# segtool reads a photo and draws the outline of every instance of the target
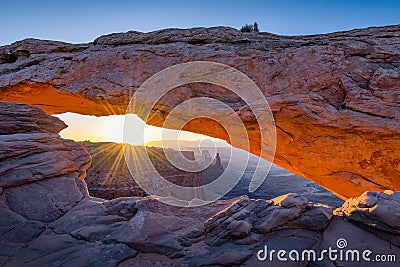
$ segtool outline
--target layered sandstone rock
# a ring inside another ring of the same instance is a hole
[[[0,266],[87,266],[91,265],[102,266],[115,266],[126,259],[133,258],[139,254],[156,253],[162,257],[166,257],[181,248],[179,237],[196,229],[201,230],[203,221],[228,205],[232,200],[212,204],[205,209],[175,209],[155,200],[143,198],[123,198],[110,201],[89,197],[84,179],[91,160],[89,153],[80,145],[74,141],[61,139],[58,132],[67,126],[56,118],[35,107],[23,104],[0,102],[0,152]]]
[[[372,192],[366,192],[358,197],[348,199],[341,207],[334,211],[336,215],[344,217],[353,222],[369,230],[373,231],[383,238],[400,247],[400,235],[399,237],[400,229],[400,193],[389,190],[382,193]]]
[[[359,266],[360,262],[356,261],[324,258],[320,260],[302,260],[295,262],[289,260],[288,251],[295,250],[301,252],[305,250],[311,250],[316,251],[317,259],[320,255],[317,251],[331,248],[336,250],[341,249],[347,250],[356,249],[361,252],[368,249],[377,254],[393,254],[398,255],[400,251],[398,245],[394,245],[394,239],[400,237],[396,233],[389,242],[379,238],[380,232],[372,228],[365,230],[344,219],[341,215],[332,215],[332,207],[309,203],[305,197],[295,194],[288,194],[271,200],[255,200],[244,197],[232,203],[229,207],[207,220],[204,225],[203,234],[194,239],[189,237],[190,242],[185,243],[188,248],[184,257],[177,262],[183,265],[196,266],[296,266]],[[288,261],[279,260],[276,256],[272,259],[268,257],[269,253],[273,250],[277,251],[283,249],[288,253],[284,256]],[[338,238],[347,241],[346,246],[337,245]],[[265,261],[260,261],[256,254],[259,250],[263,250],[260,256],[265,257]],[[396,266],[396,262],[388,262],[387,266]],[[264,244],[267,245],[267,256],[264,251]],[[364,261],[363,265],[369,266],[369,263]],[[384,217],[389,214],[385,213]]]
[[[201,207],[185,208],[169,206],[151,198],[122,198],[110,200],[89,197],[83,178],[91,160],[86,150],[75,142],[61,139],[56,132],[65,127],[59,120],[48,115],[39,109],[28,105],[12,103],[0,103],[1,128],[0,141],[1,153],[0,193],[0,266],[11,266],[211,266],[287,266],[287,262],[272,261],[260,262],[256,253],[266,245],[271,249],[299,250],[336,248],[336,242],[339,237],[348,240],[348,249],[371,250],[376,254],[393,254],[400,258],[398,210],[400,206],[398,192],[373,193],[369,192],[357,199],[351,199],[332,215],[333,207],[309,202],[306,197],[293,193],[269,200],[251,199],[244,197],[219,201]],[[323,262],[295,261],[296,266],[337,266],[344,263],[338,260],[329,261],[326,257]],[[360,262],[346,262],[346,266],[359,266]],[[385,266],[398,266],[396,262],[388,262]],[[11,118],[5,114],[14,114]]]
[[[28,39],[0,48],[0,100],[29,103],[41,107],[50,113],[73,112],[96,115],[123,114],[130,98],[141,84],[155,73],[175,64],[199,60],[214,61],[232,66],[248,75],[259,87],[272,108],[277,127],[277,140],[276,163],[345,197],[356,196],[367,190],[400,189],[399,155],[400,79],[400,26],[396,25],[320,35],[290,37],[261,33],[243,34],[235,29],[223,27],[212,28],[170,29],[149,33],[129,32],[98,37],[93,43],[76,45],[59,42]],[[163,97],[148,123],[159,125],[174,106],[187,99],[200,96],[206,96],[218,99],[235,109],[247,126],[253,153],[259,154],[259,138],[254,118],[240,99],[226,89],[205,84],[191,84],[177,89]],[[199,120],[185,126],[187,130],[222,138],[228,138],[218,125],[208,120]],[[205,110],[218,115],[219,110]]]

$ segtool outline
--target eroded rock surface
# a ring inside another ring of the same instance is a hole
[[[65,126],[57,119],[53,118],[37,108],[23,104],[9,103],[0,103],[1,130],[0,139],[1,156],[0,179],[0,266],[204,266],[287,266],[287,262],[277,260],[259,261],[256,254],[267,245],[269,249],[299,250],[336,248],[337,238],[345,238],[348,242],[348,249],[372,250],[374,254],[394,254],[400,260],[400,223],[398,219],[399,201],[399,192],[389,191],[382,193],[368,192],[358,198],[348,200],[341,208],[332,213],[333,207],[309,202],[305,196],[292,193],[269,200],[250,199],[246,196],[234,199],[220,200],[202,207],[188,208],[169,206],[151,198],[118,198],[111,201],[88,196],[85,180],[85,172],[91,161],[89,154],[82,146],[70,140],[64,140],[56,133]],[[324,258],[324,261],[303,260],[292,264],[296,266],[338,266],[344,262]],[[359,266],[360,261],[346,262],[346,266]],[[387,262],[385,266],[397,266],[399,262]],[[9,118],[10,111],[17,115]]]
[[[346,249],[357,249],[361,252],[368,249],[377,254],[391,254],[398,255],[400,248],[391,241],[380,238],[380,232],[372,228],[364,229],[346,220],[342,215],[332,215],[332,207],[319,204],[312,204],[303,196],[291,193],[271,200],[256,200],[245,197],[235,201],[228,207],[206,221],[202,233],[195,236],[189,235],[184,244],[187,248],[182,259],[178,260],[178,265],[201,266],[345,266],[359,266],[360,262],[355,262],[325,257],[320,260],[304,259],[299,262],[283,261],[278,260],[276,256],[272,259],[268,258],[264,261],[259,260],[256,253],[267,245],[269,254],[272,250],[298,251],[311,250],[316,251],[317,259],[320,255],[317,251],[330,248],[338,249],[337,240],[341,238],[346,240],[347,244]],[[396,262],[388,262],[387,266],[396,266]],[[364,261],[362,265],[373,266],[373,264]],[[393,234],[398,238],[399,234]],[[260,253],[261,257],[266,253]]]
[[[335,211],[335,214],[342,216],[353,222],[354,222],[368,229],[373,230],[381,236],[381,237],[390,241],[400,247],[400,193],[389,190],[386,191],[381,193],[375,192],[366,192],[358,197],[348,199],[342,206]]]
[[[150,33],[129,32],[103,36],[88,44],[69,44],[60,42],[29,39],[17,42],[0,48],[0,99],[4,101],[24,102],[39,106],[50,113],[73,112],[96,115],[123,114],[131,96],[143,82],[154,74],[175,64],[199,60],[219,62],[234,67],[249,76],[259,87],[270,104],[277,126],[277,147],[275,163],[313,181],[344,197],[357,196],[366,191],[400,190],[400,153],[398,148],[400,127],[400,26],[394,25],[320,35],[289,37],[263,33],[244,34],[234,29],[224,27],[162,30]],[[148,123],[160,126],[168,113],[181,102],[194,97],[205,96],[221,100],[234,109],[245,123],[250,137],[251,152],[259,154],[259,138],[255,120],[243,102],[235,95],[226,89],[205,84],[190,84],[176,89],[161,99]],[[225,132],[212,121],[202,120],[185,125],[188,130],[226,139]],[[214,112],[218,117],[218,108],[204,112]]]
[[[180,238],[195,230],[201,231],[202,223],[208,218],[231,203],[232,200],[214,203],[206,208],[188,209],[171,207],[148,198],[121,198],[110,201],[89,197],[84,179],[91,160],[89,153],[78,143],[60,138],[57,132],[66,127],[59,119],[50,116],[38,108],[23,104],[0,102],[1,127],[0,142],[1,153],[0,158],[0,266],[116,266],[121,262],[141,254],[155,253],[166,258],[182,248]]]
[[[57,132],[65,126],[61,121],[32,106],[13,103],[0,103],[0,130],[1,163],[0,172],[0,266],[239,266],[288,266],[276,259],[260,262],[256,254],[267,245],[269,249],[295,250],[334,248],[339,237],[348,239],[350,248],[371,249],[374,253],[393,254],[400,258],[400,224],[397,218],[400,205],[398,192],[389,191],[382,193],[368,192],[358,198],[349,200],[333,214],[333,207],[309,202],[305,196],[292,193],[269,200],[251,199],[245,196],[234,199],[221,200],[201,207],[187,208],[169,206],[151,198],[135,197],[106,200],[89,196],[84,178],[91,161],[89,153],[78,143],[60,138]],[[322,262],[307,260],[296,262],[295,266],[337,266],[341,262],[326,259]],[[358,262],[347,264],[356,267]],[[398,263],[388,263],[389,267]]]

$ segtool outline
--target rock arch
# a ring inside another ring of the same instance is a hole
[[[52,114],[68,111],[94,115],[123,114],[132,94],[147,78],[165,68],[179,63],[197,60],[208,60],[230,65],[245,73],[261,88],[273,111],[278,129],[278,138],[275,163],[307,178],[344,197],[356,196],[367,190],[378,191],[386,189],[400,190],[400,77],[400,26],[388,26],[321,35],[287,37],[264,33],[243,34],[234,29],[223,27],[180,30],[171,29],[148,33],[132,32],[103,36],[88,44],[70,44],[59,42],[27,39],[0,48],[0,101],[25,102],[39,107]],[[257,139],[251,129],[254,123],[246,108],[238,98],[225,89],[203,84],[191,84],[177,89],[175,93],[162,99],[149,124],[158,125],[177,102],[193,97],[205,95],[217,98],[234,107],[248,127],[253,150],[249,152],[257,154]],[[199,121],[187,126],[186,130],[224,138],[220,131],[211,122],[207,128],[198,128]]]

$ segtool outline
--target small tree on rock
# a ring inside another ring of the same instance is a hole
[[[254,22],[253,26],[252,24],[245,24],[245,25],[241,27],[240,31],[243,32],[259,32],[259,28],[257,22]]]
[[[259,32],[259,28],[257,22],[254,22],[253,28],[253,32]]]
[[[254,28],[253,29],[253,25],[249,24],[245,24],[245,25],[241,27],[240,31],[243,32],[253,32]]]

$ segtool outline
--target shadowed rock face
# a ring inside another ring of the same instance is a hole
[[[371,250],[377,254],[394,254],[400,258],[399,192],[387,191],[383,193],[368,192],[358,198],[350,199],[339,209],[333,212],[333,207],[309,202],[306,197],[292,193],[269,200],[251,199],[245,196],[216,202],[197,208],[182,208],[167,205],[150,198],[121,198],[110,200],[89,197],[84,178],[91,159],[87,151],[78,143],[60,138],[57,132],[65,126],[58,120],[48,115],[39,109],[28,105],[12,103],[0,103],[0,130],[0,222],[0,266],[239,266],[288,266],[278,261],[259,262],[256,253],[266,245],[271,249],[299,250],[336,248],[336,240],[340,237],[349,241],[348,249]],[[322,262],[297,261],[295,266],[337,266],[343,263],[326,259]],[[346,262],[346,266],[359,266],[359,262]],[[397,263],[389,263],[385,266],[396,266]],[[6,114],[16,114],[12,118]]]
[[[103,36],[88,44],[71,44],[31,39],[20,41],[0,48],[0,99],[4,101],[24,102],[40,107],[52,114],[68,111],[96,115],[123,114],[130,98],[141,84],[155,73],[175,64],[199,60],[214,61],[232,66],[248,75],[259,87],[270,104],[277,126],[277,147],[275,163],[315,182],[344,197],[356,196],[367,190],[382,191],[386,189],[400,190],[400,151],[398,147],[400,135],[400,25],[318,35],[287,37],[263,33],[243,34],[234,29],[224,27],[210,28],[196,28],[184,30],[170,29],[149,33],[130,32]],[[178,88],[161,99],[147,124],[161,125],[166,115],[178,104],[187,99],[200,96],[207,96],[219,99],[235,109],[247,127],[253,154],[259,154],[259,138],[254,117],[238,97],[226,89],[206,84],[191,84]],[[224,131],[214,122],[207,120],[197,120],[185,126],[187,130],[227,139]],[[219,110],[207,110],[218,114]]]

